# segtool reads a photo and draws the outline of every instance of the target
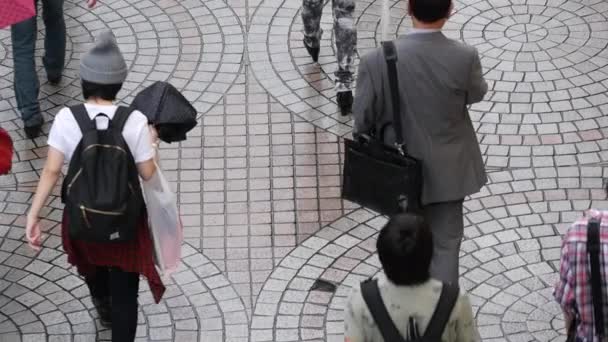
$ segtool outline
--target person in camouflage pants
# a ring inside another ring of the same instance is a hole
[[[346,115],[351,114],[353,98],[352,90],[353,76],[353,65],[356,51],[357,35],[355,21],[353,15],[355,8],[355,0],[332,0],[332,7],[334,18],[334,33],[336,42],[338,69],[335,73],[337,79],[336,83],[337,99],[342,115]],[[323,0],[303,0],[302,11],[302,18],[304,29],[304,44],[308,52],[316,63],[317,62],[320,50],[320,41],[323,33],[320,24],[324,2]]]

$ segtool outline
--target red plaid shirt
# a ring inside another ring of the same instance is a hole
[[[601,218],[600,241],[601,245],[600,264],[603,282],[604,296],[604,322],[608,322],[606,314],[608,310],[608,296],[606,296],[606,281],[608,253],[608,211],[589,210],[584,217],[574,223],[567,232],[563,240],[560,267],[560,277],[554,292],[554,297],[565,312],[578,320],[579,324],[577,328],[577,338],[585,342],[600,341],[595,334],[593,319],[593,309],[591,289],[591,275],[586,246],[587,238],[587,223],[589,218],[594,217]]]
[[[136,238],[128,242],[94,243],[74,240],[70,239],[67,220],[67,215],[64,214],[62,225],[62,235],[63,247],[68,256],[68,262],[77,267],[79,274],[84,275],[89,275],[95,272],[96,266],[108,266],[117,267],[124,271],[129,272],[138,273],[147,278],[152,293],[156,302],[160,301],[165,290],[165,288],[154,264],[154,253],[152,241],[147,221],[147,217],[143,217],[139,226]]]

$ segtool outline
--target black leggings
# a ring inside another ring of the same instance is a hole
[[[138,315],[138,304],[137,300],[139,288],[139,274],[135,273],[125,272],[117,268],[99,267],[98,266],[94,276],[85,277],[85,281],[89,287],[92,297],[99,299],[110,297],[112,305],[112,342],[133,342],[135,338],[136,334]]]

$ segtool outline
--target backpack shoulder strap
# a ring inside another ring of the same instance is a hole
[[[112,120],[111,119],[113,128],[118,130],[119,132],[123,131],[127,121],[129,117],[134,110],[132,107],[119,106]]]
[[[384,341],[397,342],[406,342],[392,320],[385,306],[380,293],[377,282],[377,279],[371,279],[371,278],[361,283],[361,293],[366,304],[383,337]]]
[[[594,324],[597,336],[601,338],[605,336],[604,326],[603,305],[604,300],[603,295],[602,281],[600,261],[600,221],[595,218],[590,218],[587,227],[587,253],[589,254],[591,277],[592,298],[594,313]]]
[[[438,303],[431,319],[425,331],[423,338],[426,341],[440,341],[447,322],[448,322],[459,295],[459,287],[448,283],[443,283],[441,294]]]
[[[93,122],[90,118],[84,104],[80,104],[73,106],[69,107],[72,114],[77,122],[82,133],[88,132],[90,130],[97,129]]]

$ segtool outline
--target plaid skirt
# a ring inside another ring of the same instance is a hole
[[[97,266],[116,267],[126,272],[138,273],[146,278],[156,303],[159,303],[165,291],[165,288],[155,266],[154,259],[154,251],[153,244],[149,229],[147,216],[143,215],[137,228],[137,234],[133,240],[124,242],[98,243],[73,240],[69,237],[68,218],[64,211],[62,223],[62,237],[63,247],[68,256],[68,262],[77,268],[79,274],[88,277],[94,277]]]

